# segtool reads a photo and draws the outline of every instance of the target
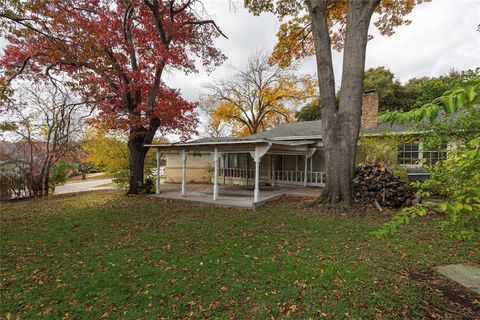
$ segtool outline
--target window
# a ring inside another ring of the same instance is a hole
[[[398,153],[397,158],[398,163],[401,164],[408,165],[412,165],[418,164],[419,158],[419,143],[417,142],[413,142],[411,143],[406,143],[400,144]]]
[[[238,154],[234,154],[231,153],[227,154],[226,168],[238,168]]]
[[[438,150],[421,150],[419,141],[415,141],[410,143],[404,143],[399,145],[399,149],[397,159],[398,164],[409,165],[418,165],[422,164],[432,165],[441,160],[445,160],[447,157],[447,144],[442,145]]]
[[[423,151],[423,163],[428,165],[432,165],[439,161],[448,159],[447,158],[447,144],[442,144],[442,146],[437,150],[427,151]]]

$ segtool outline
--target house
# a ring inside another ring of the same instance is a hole
[[[327,178],[325,171],[325,160],[321,132],[321,121],[312,121],[283,124],[268,131],[243,137],[202,138],[193,141],[165,144],[155,144],[149,146],[157,149],[157,160],[162,152],[166,160],[165,175],[165,182],[176,183],[182,183],[181,195],[185,197],[187,193],[187,183],[213,182],[213,200],[218,199],[218,184],[254,185],[254,203],[260,200],[260,185],[281,186],[289,186],[293,185],[323,187]],[[362,136],[381,137],[388,135],[412,135],[403,126],[377,123],[378,103],[378,97],[375,90],[365,92],[363,98],[361,124],[361,132]],[[401,144],[399,149],[397,158],[399,163],[408,167],[418,167],[419,160],[426,159],[432,162],[446,158],[446,152],[428,151],[423,151],[421,141],[413,139],[407,143]],[[157,193],[160,188],[160,180],[157,178]]]

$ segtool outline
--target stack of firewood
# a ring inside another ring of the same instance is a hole
[[[383,166],[378,165],[372,166],[366,166],[360,165],[355,169],[354,190],[356,199],[363,202],[374,203],[381,211],[381,207],[385,207],[398,208],[412,205],[420,200],[415,196],[414,191],[409,188],[405,184],[399,177],[394,175],[390,170]]]

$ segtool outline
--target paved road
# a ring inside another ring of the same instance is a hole
[[[82,191],[97,190],[113,189],[114,188],[109,186],[107,187],[97,187],[99,186],[107,184],[112,182],[112,180],[110,179],[103,179],[99,180],[96,180],[77,182],[68,183],[62,186],[56,186],[54,194],[62,194]]]

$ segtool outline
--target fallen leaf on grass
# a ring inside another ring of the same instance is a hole
[[[289,315],[297,309],[297,308],[296,304],[291,304],[283,303],[280,307],[280,311],[286,315]]]

